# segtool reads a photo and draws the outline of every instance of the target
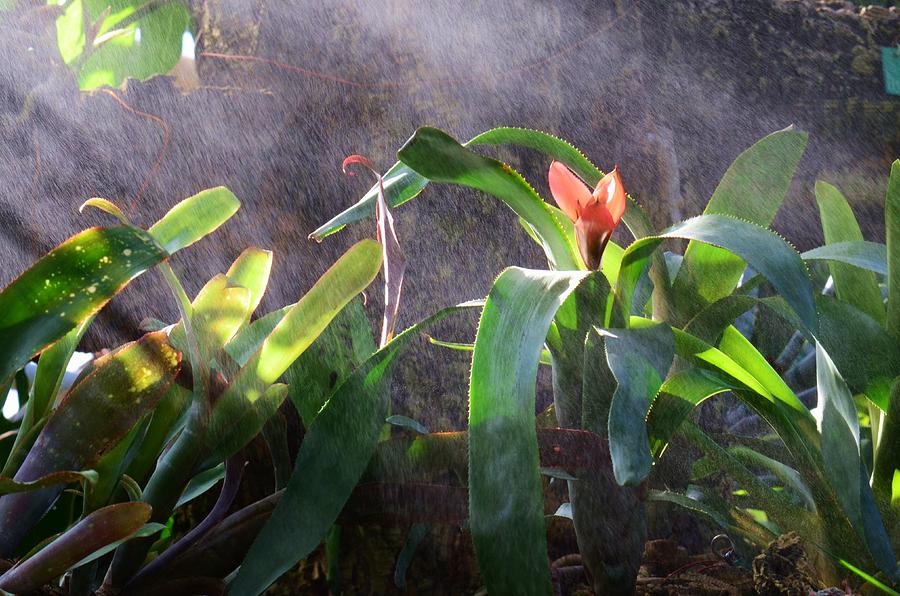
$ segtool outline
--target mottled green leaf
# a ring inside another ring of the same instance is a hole
[[[33,356],[64,336],[101,308],[133,278],[162,261],[167,256],[142,230],[122,226],[110,228],[93,228],[77,234],[50,252],[0,292],[0,379],[7,377],[23,366]]]
[[[71,389],[44,427],[15,477],[17,482],[32,481],[53,472],[89,468],[124,436],[145,413],[152,410],[171,385],[180,368],[180,355],[165,342],[165,334],[160,332],[144,336],[141,340],[128,344],[98,359],[91,373]],[[0,526],[5,527],[0,539],[0,556],[8,556],[28,529],[46,512],[62,488],[50,487],[36,492],[10,495],[0,498]]]

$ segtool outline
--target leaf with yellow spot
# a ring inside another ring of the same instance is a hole
[[[0,293],[0,380],[10,376],[33,356],[61,338],[101,308],[132,279],[158,263],[167,256],[146,232],[135,228],[120,226],[108,228],[92,228],[77,234],[47,254]],[[128,258],[122,258],[124,251],[129,251]]]
[[[49,419],[13,480],[20,482],[29,482],[58,471],[90,468],[105,453],[115,446],[144,414],[152,410],[161,397],[168,391],[180,369],[181,355],[167,343],[165,333],[157,331],[96,360],[93,372],[72,388]],[[0,527],[5,528],[0,538],[0,557],[8,557],[27,531],[52,505],[62,488],[57,486],[28,493],[10,495],[0,498]]]

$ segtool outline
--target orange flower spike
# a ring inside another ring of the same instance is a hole
[[[599,182],[593,192],[570,170],[562,162],[555,161],[550,165],[549,182],[551,192],[558,206],[575,225],[576,238],[581,255],[588,268],[592,270],[599,270],[603,251],[626,208],[626,197],[617,166]]]

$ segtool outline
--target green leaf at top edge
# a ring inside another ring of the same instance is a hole
[[[704,211],[705,215],[717,214],[737,217],[765,227],[771,224],[784,199],[806,146],[808,135],[791,127],[768,135],[743,152],[727,170]],[[682,318],[686,321],[705,305],[731,293],[741,276],[745,266],[740,259],[717,247],[691,242],[685,252],[684,260],[673,284],[672,290]]]

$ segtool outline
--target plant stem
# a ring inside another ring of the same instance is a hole
[[[152,506],[151,522],[165,523],[177,504],[179,498],[195,473],[202,454],[197,446],[199,441],[189,424],[182,432],[172,447],[160,460],[144,491],[143,501]],[[152,537],[128,541],[116,551],[103,586],[114,593],[128,582],[141,567],[154,540]]]

